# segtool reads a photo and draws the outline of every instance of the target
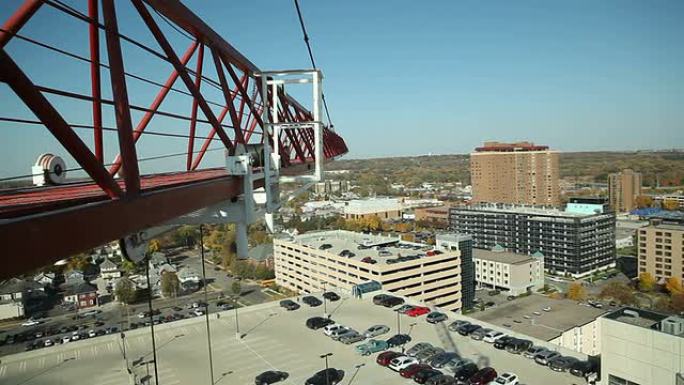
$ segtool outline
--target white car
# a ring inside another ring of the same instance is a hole
[[[337,324],[333,324],[331,325],[325,326],[323,330],[325,335],[327,336],[331,336],[334,331],[345,328],[343,325]]]
[[[40,322],[32,319],[30,319],[21,324],[22,326],[27,327],[34,326],[40,324]]]
[[[52,346],[53,344],[52,340],[50,339],[46,339],[44,342],[44,346],[47,347]]]
[[[62,338],[62,344],[64,344],[70,342],[71,340],[69,336],[65,336],[63,337]]]
[[[78,339],[80,338],[78,332],[75,331],[72,333],[71,340],[72,341],[80,340]]]
[[[495,384],[506,385],[517,385],[519,384],[519,380],[516,374],[509,372],[505,372],[500,375],[495,379],[493,383]]]
[[[547,306],[542,309],[542,310],[546,312],[549,312],[553,309],[549,306]]]
[[[397,372],[408,367],[409,366],[413,364],[417,364],[420,362],[415,357],[403,356],[401,357],[395,358],[390,361],[389,368]]]
[[[141,312],[137,314],[137,317],[141,319],[145,318],[146,316],[144,312]]]
[[[498,339],[504,336],[504,333],[497,331],[491,331],[487,333],[486,333],[484,337],[483,336],[483,341],[487,343],[493,343]]]
[[[89,338],[91,338],[96,337],[96,333],[92,328],[88,333]]]
[[[193,313],[197,316],[203,316],[204,314],[204,312],[202,310],[198,309],[194,310]]]

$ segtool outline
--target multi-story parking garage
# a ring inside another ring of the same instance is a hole
[[[314,292],[333,287],[350,293],[355,285],[372,281],[378,281],[384,290],[434,305],[446,310],[458,311],[462,309],[462,262],[460,249],[438,250],[428,245],[404,242],[398,238],[377,236],[346,231],[328,231],[301,235],[290,239],[274,239],[274,259],[277,284],[299,292]]]

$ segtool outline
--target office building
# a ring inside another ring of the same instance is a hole
[[[638,265],[639,273],[649,272],[657,281],[662,282],[671,277],[678,278],[684,285],[684,225],[679,223],[657,220],[653,220],[651,224],[638,230],[637,245]]]
[[[601,324],[601,384],[616,385],[661,385],[666,384],[679,385],[684,384],[684,318],[677,316],[670,316],[650,311],[632,308],[624,308],[607,314],[600,318]]]
[[[462,294],[461,296],[463,309],[468,309],[473,308],[475,296],[475,264],[473,258],[472,236],[464,234],[438,234],[436,237],[436,249],[448,252],[459,252],[461,268],[461,280]]]
[[[398,199],[390,198],[371,198],[367,199],[352,200],[345,202],[343,209],[343,215],[345,219],[366,219],[375,216],[382,220],[395,219],[400,219],[402,216],[402,204]]]
[[[621,172],[609,174],[608,181],[609,199],[611,208],[617,212],[628,212],[636,208],[637,208],[636,199],[641,193],[641,189],[642,179],[641,174],[630,169],[626,169]]]
[[[559,191],[559,153],[550,149],[546,146],[539,146],[529,142],[509,143],[485,142],[483,147],[477,147],[470,157],[471,179],[474,203],[484,202],[497,203],[556,206],[560,204]]]
[[[545,270],[553,274],[581,277],[600,269],[604,269],[615,265],[615,217],[614,213],[587,214],[568,212],[552,209],[546,209],[509,205],[480,205],[468,207],[452,207],[450,211],[450,227],[453,232],[469,234],[473,237],[473,247],[481,249],[490,249],[497,244],[514,253],[530,255],[540,252],[544,257]]]
[[[448,226],[449,210],[449,206],[445,205],[444,206],[432,207],[417,208],[414,210],[415,216],[415,221],[419,222],[423,222],[428,224],[434,227],[444,228]]]
[[[610,206],[606,198],[598,197],[570,197],[568,203],[566,204],[565,211],[570,213],[589,214],[597,214],[609,212],[611,211]]]
[[[498,244],[490,250],[480,249],[474,249],[475,277],[477,287],[507,291],[508,295],[517,296],[524,293],[531,293],[544,287],[544,257],[542,253],[536,252],[532,256],[508,252]]]
[[[274,240],[274,255],[276,284],[300,293],[318,292],[333,289],[350,294],[355,287],[373,281],[379,283],[383,290],[409,297],[445,310],[458,311],[462,310],[461,263],[460,250],[436,250],[431,246],[421,244],[405,242],[395,237],[385,237],[339,230],[301,234],[292,238]]]

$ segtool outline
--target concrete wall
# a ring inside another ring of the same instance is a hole
[[[19,317],[24,317],[24,310],[23,306],[19,303],[13,302],[6,303],[0,304],[0,320],[5,319]]]
[[[584,325],[578,326],[565,331],[558,337],[550,341],[551,342],[565,348],[588,355],[599,355],[601,352],[601,323],[599,319],[597,319]]]

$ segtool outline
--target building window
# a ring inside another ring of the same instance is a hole
[[[609,381],[608,385],[640,385],[640,384],[630,381],[621,378],[613,375],[609,375]]]

